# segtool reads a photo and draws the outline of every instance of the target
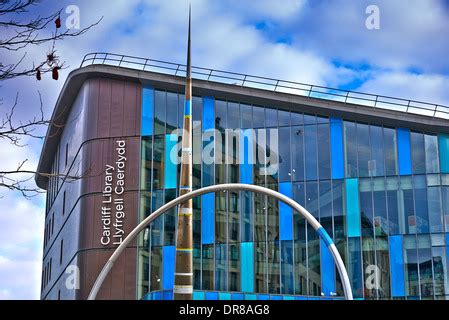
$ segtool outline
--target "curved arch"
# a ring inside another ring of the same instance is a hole
[[[101,271],[94,284],[88,297],[88,300],[95,300],[99,290],[106,277],[112,268],[115,262],[126,247],[145,227],[155,219],[168,210],[183,202],[198,196],[208,193],[222,191],[250,191],[255,193],[259,193],[276,198],[276,199],[285,203],[298,212],[305,218],[319,235],[322,240],[326,243],[332,255],[342,281],[344,295],[347,300],[353,300],[353,296],[347,271],[340,255],[332,239],[320,224],[309,212],[296,202],[290,198],[273,190],[264,187],[246,184],[232,183],[234,184],[222,184],[210,186],[198,189],[185,194],[167,203],[155,211],[136,226],[115,250]]]

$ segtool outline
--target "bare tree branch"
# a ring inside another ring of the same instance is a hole
[[[71,38],[83,35],[93,27],[99,24],[102,19],[80,30],[62,29],[60,17],[62,9],[45,16],[33,15],[32,10],[42,3],[38,0],[0,0],[0,52],[10,52],[18,55],[14,62],[6,62],[2,60],[5,55],[0,54],[0,82],[24,76],[36,76],[37,80],[41,80],[41,75],[51,72],[53,79],[57,80],[59,76],[58,71],[65,68],[65,64],[58,55],[55,47],[57,42],[66,38]],[[0,120],[0,138],[8,142],[14,147],[24,147],[27,139],[44,139],[43,132],[50,124],[58,129],[51,135],[57,135],[66,124],[62,122],[58,114],[52,122],[45,116],[41,94],[38,90],[39,104],[37,114],[30,116],[27,120],[19,119],[16,115],[16,110],[19,104],[19,92],[16,93],[11,106]],[[75,181],[90,175],[90,170],[83,172],[72,172],[51,174],[36,172],[25,167],[29,159],[23,159],[14,170],[7,170],[0,168],[0,187],[20,194],[27,199],[44,192],[34,185],[31,180],[37,175],[50,179],[58,179],[69,182]],[[30,57],[26,48],[33,46],[40,46],[50,43],[50,49],[41,57]],[[29,58],[33,59],[29,66],[24,65]],[[3,97],[0,97],[0,105],[3,105]]]

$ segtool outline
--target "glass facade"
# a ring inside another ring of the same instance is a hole
[[[253,105],[207,97],[193,97],[193,120],[194,188],[223,183],[249,183],[273,189],[296,200],[317,218],[335,242],[348,270],[355,299],[449,299],[449,293],[449,199],[449,137],[437,132],[417,132],[408,128],[384,126],[380,123],[361,123],[339,118],[303,113],[298,106],[291,110],[282,110],[272,106]],[[331,255],[326,246],[308,223],[289,207],[265,196],[244,192],[219,192],[194,199],[194,299],[294,299],[337,298],[343,296],[342,285]],[[182,135],[175,129],[182,128],[183,94],[144,88],[142,96],[141,219],[178,195],[179,165],[172,160],[180,157],[176,145]],[[156,219],[141,236],[139,243],[139,298],[163,299],[171,297],[176,218],[176,209]]]

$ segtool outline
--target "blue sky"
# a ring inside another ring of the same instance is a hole
[[[192,0],[192,59],[194,65],[329,86],[413,99],[449,105],[449,0],[400,0],[392,1],[336,0],[332,1],[310,0],[255,0],[251,1],[231,0],[216,1]],[[72,4],[79,6],[81,28],[103,16],[102,23],[81,37],[61,41],[57,45],[58,53],[70,68],[62,71],[60,81],[53,81],[46,75],[39,83],[33,78],[23,78],[1,84],[1,95],[4,99],[1,112],[5,113],[16,93],[20,93],[18,119],[26,120],[34,112],[38,112],[36,101],[38,89],[42,93],[46,115],[50,115],[60,90],[69,71],[78,67],[85,53],[99,51],[111,52],[184,63],[185,55],[188,0],[153,0],[69,1],[43,1],[31,15],[49,13]],[[45,200],[42,195],[29,201],[16,194],[0,189],[0,287],[0,299],[39,299]],[[28,169],[36,169],[42,140],[29,140],[24,148],[15,148],[0,139],[0,155],[3,169],[14,168],[22,159],[29,158]],[[380,30],[369,30],[365,27],[366,7],[373,4],[380,8]],[[29,48],[25,64],[30,64],[46,54],[49,48],[45,45]],[[15,62],[19,53],[0,51],[2,62]]]

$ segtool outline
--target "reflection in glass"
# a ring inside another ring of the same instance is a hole
[[[305,159],[306,179],[309,180],[317,180],[317,129],[316,125],[306,125],[305,128],[304,140],[305,146],[305,155],[306,155]]]
[[[414,174],[424,174],[426,171],[425,153],[424,142],[424,135],[421,133],[411,132],[410,139],[411,146],[412,168]]]
[[[358,171],[359,177],[366,177],[370,176],[369,164],[371,160],[370,140],[369,137],[369,125],[357,123],[357,139]]]
[[[382,127],[378,126],[370,125],[371,156],[371,160],[368,164],[368,168],[371,176],[383,176],[385,172],[384,167],[384,159],[383,136],[383,132]]]
[[[319,180],[325,180],[330,179],[330,163],[331,165],[330,156],[330,128],[329,124],[317,124],[318,158],[318,162]]]
[[[291,147],[290,145],[292,156],[292,173],[293,181],[304,181],[304,140],[303,142],[304,136],[304,126],[296,126],[292,127],[291,134]]]
[[[345,164],[346,177],[349,178],[358,177],[357,156],[357,134],[356,127],[355,123],[351,122],[344,121],[344,134],[345,156],[345,160],[346,166]]]
[[[397,173],[397,155],[396,130],[391,128],[383,127],[383,135],[384,141],[383,139],[385,154],[385,173],[387,176],[396,175]]]
[[[290,150],[291,146],[290,141],[290,127],[284,127],[279,129],[278,139],[279,159],[279,182],[290,182],[292,174],[291,173],[291,163]]]
[[[426,172],[429,173],[438,173],[439,171],[439,165],[438,144],[438,137],[435,135],[426,135],[428,134],[424,135],[425,141],[425,148],[426,168]]]
[[[404,236],[404,254],[406,289],[406,293],[409,298],[419,298],[419,287],[418,264],[417,252],[416,241],[416,237],[413,235]]]

